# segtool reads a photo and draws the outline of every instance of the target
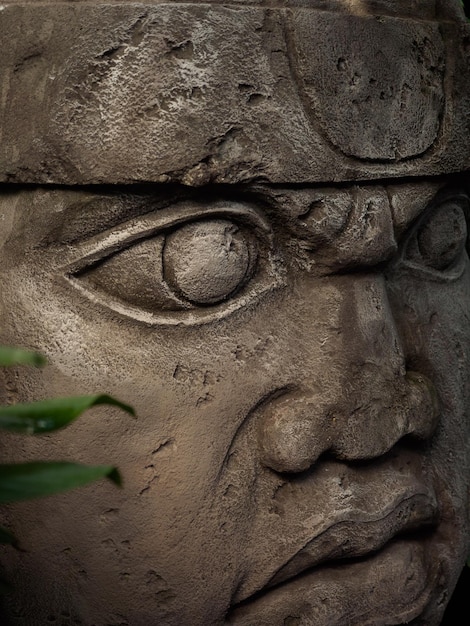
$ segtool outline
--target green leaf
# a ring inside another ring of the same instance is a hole
[[[0,366],[27,365],[38,366],[38,367],[42,366],[46,363],[46,359],[39,353],[11,347],[0,346]]]
[[[0,526],[0,544],[7,544],[16,545],[17,541],[15,537],[6,529],[4,527]]]
[[[29,434],[44,433],[63,428],[73,421],[85,411],[94,406],[103,404],[116,406],[135,416],[134,410],[129,406],[107,395],[91,395],[63,398],[55,398],[24,404],[18,404],[0,408],[0,428],[12,431],[21,432]]]
[[[21,464],[6,464],[0,465],[0,504],[23,500],[50,495],[81,486],[105,477],[121,486],[121,476],[114,466],[91,466],[68,462],[34,462]]]

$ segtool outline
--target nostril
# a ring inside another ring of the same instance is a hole
[[[348,461],[375,458],[387,453],[394,445],[405,438],[426,440],[431,438],[438,424],[439,412],[438,396],[433,384],[426,376],[414,371],[408,371],[405,376],[392,383],[382,384],[380,394],[374,394],[374,398],[362,404],[357,411],[350,412],[331,450],[337,458]],[[362,396],[366,398],[367,388],[363,389]]]
[[[256,429],[259,459],[263,465],[279,473],[300,473],[306,471],[326,452],[343,461],[353,461],[376,458],[388,452],[397,442],[409,437],[425,440],[432,436],[438,423],[439,413],[438,397],[433,383],[424,375],[415,371],[408,371],[406,375],[381,383],[374,377],[373,382],[359,386],[356,392],[339,398],[332,405],[320,394],[312,395],[303,391],[290,389],[266,399],[255,411]]]
[[[257,418],[257,433],[259,453],[262,464],[280,473],[298,473],[309,469],[319,456],[331,447],[333,439],[333,431],[334,421],[315,401],[304,396],[299,393],[291,393],[275,399],[260,407]]]

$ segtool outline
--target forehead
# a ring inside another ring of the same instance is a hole
[[[11,182],[83,184],[96,183],[175,182],[197,186],[210,182],[235,183],[258,180],[275,183],[318,183],[441,174],[464,170],[470,165],[469,147],[461,140],[470,104],[468,81],[468,50],[463,47],[466,25],[450,14],[440,14],[434,2],[425,3],[418,21],[402,2],[298,2],[284,8],[257,3],[131,3],[113,2],[5,3],[0,14],[0,36],[5,43],[0,62],[1,106],[0,179]]]

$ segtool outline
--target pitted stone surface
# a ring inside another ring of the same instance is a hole
[[[2,462],[67,459],[92,464],[117,464],[124,478],[123,490],[101,483],[50,498],[1,507],[0,522],[16,531],[23,550],[0,545],[1,572],[13,585],[4,602],[8,626],[400,626],[438,626],[469,551],[470,521],[470,268],[468,230],[470,215],[470,32],[458,0],[233,0],[228,2],[2,1],[0,16],[0,343],[34,348],[48,356],[47,368],[0,371],[0,404],[96,392],[111,394],[136,408],[136,420],[105,405],[50,437],[0,437]]]
[[[5,4],[0,14],[0,38],[5,43],[0,62],[0,80],[3,92],[0,104],[0,178],[6,182],[36,182],[70,184],[152,182],[170,181],[199,186],[209,182],[230,183],[261,179],[277,183],[300,183],[442,174],[462,170],[470,161],[468,144],[461,139],[469,134],[470,95],[465,77],[469,61],[468,40],[470,29],[464,22],[451,21],[431,12],[429,19],[415,20],[406,16],[367,14],[365,10],[342,13],[306,4],[287,8],[245,4],[222,6],[218,4],[53,2]]]

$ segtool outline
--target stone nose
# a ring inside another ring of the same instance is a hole
[[[367,401],[363,401],[360,393],[355,402],[350,398],[345,398],[334,406],[322,403],[321,397],[309,396],[302,390],[293,391],[268,401],[259,408],[257,419],[257,434],[260,459],[264,465],[278,472],[301,472],[310,468],[323,453],[327,452],[341,460],[363,460],[377,457],[387,452],[401,439],[408,435],[424,440],[431,436],[437,423],[438,413],[437,397],[432,384],[426,377],[415,372],[408,372],[400,383],[401,388],[382,388],[382,393]]]
[[[282,392],[267,399],[256,411],[256,425],[259,454],[263,464],[278,472],[302,472],[311,467],[322,454],[328,453],[341,460],[358,460],[375,458],[387,452],[401,439],[407,436],[423,439],[430,438],[437,424],[439,412],[437,394],[431,381],[422,374],[406,370],[404,349],[400,341],[388,299],[385,282],[381,276],[364,275],[355,277],[345,276],[337,286],[342,298],[337,299],[336,319],[342,319],[341,339],[328,353],[314,352],[315,342],[329,344],[325,336],[320,342],[315,334],[315,325],[303,327],[304,351],[295,366],[296,380]]]

